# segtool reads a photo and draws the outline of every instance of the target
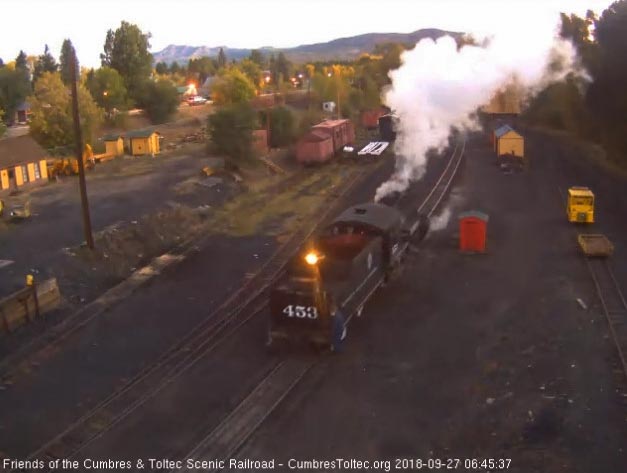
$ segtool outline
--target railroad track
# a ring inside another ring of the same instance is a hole
[[[192,450],[182,458],[191,458],[197,461],[206,461],[209,466],[202,471],[217,472],[230,468],[226,461],[248,441],[257,429],[279,405],[282,401],[298,384],[313,367],[320,361],[319,357],[300,357],[280,360],[250,394],[215,428],[209,431]],[[418,212],[424,211],[430,216],[435,212],[447,193],[459,168],[465,149],[465,139],[461,146],[456,146],[447,165],[435,185],[419,207]],[[174,472],[184,472],[197,471],[194,468],[190,469],[186,464],[169,471]]]
[[[287,359],[279,362],[257,386],[218,427],[210,431],[184,458],[191,458],[197,461],[206,461],[210,467],[202,470],[210,472],[218,472],[229,467],[225,463],[248,440],[257,429],[316,363],[317,359],[313,357],[305,357],[298,359]],[[189,468],[185,465],[181,468],[170,471],[185,472],[197,471],[197,468]]]
[[[586,258],[586,265],[592,278],[605,316],[609,326],[611,335],[618,351],[624,373],[627,377],[627,303],[608,261],[604,259],[596,258]]]
[[[121,388],[107,397],[49,441],[28,456],[28,460],[41,459],[47,465],[49,460],[72,458],[123,420],[193,366],[196,362],[210,353],[253,317],[265,309],[267,302],[266,291],[281,273],[289,260],[316,228],[336,211],[343,198],[368,173],[360,171],[351,176],[338,193],[330,194],[320,217],[291,236],[289,240],[281,245],[253,277],[200,323],[168,349],[156,362],[143,370]],[[10,471],[31,471],[21,469]]]
[[[608,323],[612,339],[618,352],[624,374],[627,378],[627,304],[626,299],[614,274],[609,262],[605,258],[589,257],[584,256],[586,267],[594,284],[596,293],[602,308],[603,313]],[[557,189],[562,203],[566,202],[566,194],[559,185]],[[576,236],[578,232],[575,229],[573,232]]]

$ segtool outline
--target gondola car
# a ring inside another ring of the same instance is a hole
[[[383,204],[367,203],[347,209],[303,247],[290,262],[283,277],[275,284],[270,293],[270,324],[268,346],[273,349],[283,342],[309,342],[319,347],[327,347],[336,351],[346,335],[346,328],[353,314],[360,315],[366,301],[382,283],[386,282],[400,265],[408,246],[409,237],[402,214],[396,209]]]

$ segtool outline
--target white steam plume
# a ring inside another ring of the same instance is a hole
[[[446,147],[451,127],[472,128],[476,125],[470,117],[478,108],[489,103],[495,93],[514,80],[529,93],[550,82],[563,77],[575,68],[575,52],[571,43],[558,39],[559,14],[556,10],[542,7],[542,2],[504,2],[492,12],[485,13],[494,17],[494,24],[486,31],[467,29],[483,46],[466,46],[458,50],[454,39],[447,36],[434,41],[429,39],[422,40],[411,50],[403,53],[401,67],[389,73],[392,83],[383,100],[398,116],[395,150],[397,157],[396,169],[391,179],[376,190],[375,201],[394,191],[403,191],[411,181],[420,179],[424,173],[427,150],[434,148],[441,151]],[[548,73],[547,65],[556,63],[558,57],[561,67]]]
[[[430,220],[429,232],[435,232],[444,230],[448,226],[452,213],[450,207],[446,207],[443,212],[438,215],[434,217]]]

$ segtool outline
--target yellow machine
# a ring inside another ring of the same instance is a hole
[[[566,209],[569,222],[580,223],[594,223],[594,195],[590,189],[586,187],[571,187],[568,191],[567,209]]]
[[[67,176],[76,175],[79,173],[78,166],[78,160],[75,158],[60,158],[56,159],[52,159],[47,161],[47,167],[49,179],[53,179],[57,176],[63,175]],[[93,151],[90,145],[86,143],[82,157],[86,169],[93,169],[95,164],[94,155]]]

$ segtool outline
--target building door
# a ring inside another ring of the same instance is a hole
[[[17,183],[15,175],[15,168],[11,168],[8,170],[9,188],[11,190],[13,190],[17,188]]]

